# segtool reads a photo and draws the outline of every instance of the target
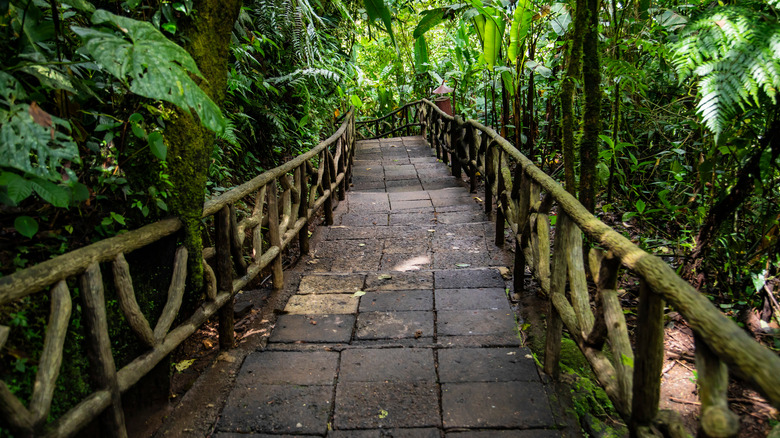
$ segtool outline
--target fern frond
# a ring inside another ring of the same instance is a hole
[[[297,70],[284,76],[269,78],[266,80],[271,83],[282,83],[293,82],[301,79],[305,80],[310,78],[321,77],[337,83],[340,79],[340,75],[333,71],[322,68],[306,68]]]
[[[236,148],[240,148],[240,146],[237,135],[236,127],[233,121],[229,118],[227,118],[225,130],[221,133],[217,133],[217,138],[218,138],[226,142],[232,146]]]
[[[696,108],[708,129],[718,135],[724,130],[727,122],[735,117],[739,111],[745,111],[750,107],[760,107],[762,100],[768,98],[772,103],[776,103],[777,91],[780,86],[780,24],[774,17],[759,10],[738,6],[725,6],[712,9],[685,27],[673,49],[674,56],[672,63],[682,81],[693,76],[698,84],[700,100]]]

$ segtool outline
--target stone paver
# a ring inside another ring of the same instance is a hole
[[[467,185],[451,176],[449,169],[435,158],[425,142],[419,136],[358,142],[350,192],[335,212],[335,224],[320,230],[309,258],[305,257],[296,291],[280,315],[264,350],[249,354],[242,365],[214,432],[217,438],[311,436],[338,438],[550,437],[576,436],[578,431],[565,431],[555,420],[545,388],[529,350],[520,346],[516,317],[508,299],[508,284],[496,267],[512,267],[512,254],[494,246],[495,226],[484,216],[481,195],[468,193]]]
[[[439,350],[439,374],[441,383],[462,382],[539,381],[536,366],[529,350],[522,348],[492,348],[488,349],[466,348],[454,348]]]
[[[270,338],[270,342],[289,343],[297,342],[304,343],[342,343],[350,341],[355,323],[355,316],[342,314],[330,315],[321,315],[281,315],[278,319]]]
[[[421,311],[394,311],[390,312],[368,312],[359,314],[357,324],[356,338],[363,340],[390,339],[413,338],[429,337],[433,336],[434,325],[433,322],[433,312]]]
[[[360,312],[395,311],[426,311],[433,310],[433,290],[415,290],[413,291],[375,292],[369,292],[361,298],[359,309]]]
[[[407,382],[399,383],[377,382],[340,382],[337,389],[334,425],[338,429],[396,428],[441,426],[441,415],[439,411],[438,384],[429,382]]]
[[[341,381],[346,382],[402,382],[425,381],[432,383],[436,383],[436,375],[433,350],[424,348],[385,348],[383,349],[355,349],[342,351],[341,364]]]
[[[445,428],[475,428],[498,427],[537,428],[554,426],[555,422],[550,407],[548,398],[542,385],[535,382],[478,382],[474,383],[442,383],[442,400],[443,422]]]
[[[501,288],[477,288],[473,289],[436,289],[436,309],[440,311],[453,310],[471,310],[480,309],[503,310],[509,311],[510,309],[505,290]]]
[[[217,429],[226,432],[244,432],[310,434],[323,435],[327,430],[329,416],[332,410],[333,386],[266,385],[243,386],[237,385],[232,391],[223,410]]]

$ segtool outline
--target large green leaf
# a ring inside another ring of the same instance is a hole
[[[32,194],[32,187],[29,181],[14,173],[10,172],[2,172],[0,175],[0,186],[5,186],[7,189],[7,195],[14,204],[17,204],[28,197]]]
[[[63,208],[68,206],[70,199],[70,194],[68,190],[49,181],[37,178],[30,182],[31,186],[42,199],[56,207],[60,207]]]
[[[417,73],[425,73],[428,69],[428,65],[429,61],[427,44],[424,36],[422,35],[415,40],[414,50],[415,62],[415,69]]]
[[[392,16],[384,1],[382,0],[364,0],[364,4],[368,18],[370,23],[373,23],[375,19],[380,19],[383,23],[388,34],[390,35],[393,45],[397,47],[392,28]]]
[[[28,216],[20,216],[15,219],[14,224],[17,231],[24,236],[28,238],[32,238],[37,232],[39,227],[37,222],[32,218]]]
[[[508,50],[508,58],[513,62],[517,58],[519,49],[522,45],[528,32],[534,14],[532,8],[533,6],[529,0],[519,0],[514,13],[510,33],[510,44]]]
[[[417,39],[421,36],[426,32],[440,23],[444,20],[445,10],[442,8],[436,8],[428,11],[424,11],[420,14],[425,14],[415,29],[413,33],[413,38]]]
[[[58,182],[62,179],[59,170],[64,161],[80,162],[78,147],[70,136],[61,132],[69,129],[69,125],[64,120],[48,115],[35,105],[21,104],[11,106],[9,111],[0,111],[0,166],[11,168],[49,180]],[[38,119],[34,120],[34,114]]]
[[[218,133],[224,132],[226,121],[219,108],[191,78],[190,74],[203,78],[194,60],[184,49],[169,40],[150,23],[119,16],[103,10],[97,10],[92,17],[92,22],[96,25],[111,25],[119,31],[108,28],[94,28],[72,27],[73,31],[81,37],[84,43],[84,49],[111,74],[120,80],[126,82],[131,92],[145,97],[167,101],[176,105],[186,111],[195,111],[204,126]]]
[[[488,68],[492,70],[498,57],[503,37],[503,22],[495,19],[492,17],[487,17],[484,28],[484,35],[483,52]]]

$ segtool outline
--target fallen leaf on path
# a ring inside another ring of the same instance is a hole
[[[175,367],[178,372],[182,372],[191,366],[195,361],[194,359],[188,359],[179,362],[175,364]]]
[[[366,294],[366,292],[362,291],[356,291],[353,295],[354,297],[358,297],[362,296]]]
[[[380,280],[388,280],[392,278],[392,276],[387,274],[382,274],[377,277]]]
[[[457,263],[459,264],[454,265],[459,268],[463,268],[470,267],[470,264],[464,263]]]

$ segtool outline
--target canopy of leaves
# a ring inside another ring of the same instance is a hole
[[[88,28],[73,26],[72,30],[84,40],[84,48],[94,59],[116,78],[126,82],[130,91],[141,96],[168,101],[186,110],[194,110],[206,127],[218,133],[224,132],[226,122],[219,108],[197,85],[190,74],[203,78],[194,61],[186,51],[169,40],[150,23],[119,16],[103,10],[96,10],[92,17],[93,24],[104,27]]]

